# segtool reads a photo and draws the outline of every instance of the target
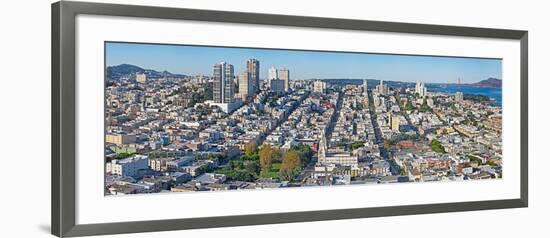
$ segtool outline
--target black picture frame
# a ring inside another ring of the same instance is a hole
[[[51,124],[52,128],[51,177],[52,184],[51,203],[51,234],[61,237],[65,237],[188,229],[284,223],[389,216],[496,209],[528,207],[528,31],[420,24],[294,16],[217,11],[129,5],[61,1],[52,4],[52,22],[51,47],[52,72],[51,79],[52,103]],[[91,224],[76,224],[75,183],[76,174],[75,169],[76,109],[75,96],[75,19],[78,14],[188,20],[201,21],[321,28],[404,33],[509,39],[520,41],[521,77],[521,179],[520,198],[516,199],[430,204],[331,210],[213,217]]]

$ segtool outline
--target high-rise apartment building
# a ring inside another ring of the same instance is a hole
[[[225,62],[222,62],[214,65],[213,70],[213,101],[216,103],[232,103],[234,95],[234,66]]]
[[[415,93],[416,93],[421,97],[425,97],[427,94],[427,90],[423,82],[417,82],[415,88]]]
[[[389,88],[386,84],[385,86],[383,80],[380,80],[379,86],[378,84],[376,87],[376,92],[377,90],[380,95],[387,95],[389,92]]]
[[[256,59],[251,59],[247,60],[247,72],[249,75],[249,80],[254,93],[259,92],[260,90],[260,62]]]
[[[242,73],[238,75],[237,79],[238,85],[238,89],[239,91],[237,95],[244,101],[249,96],[253,95],[254,93],[254,85],[248,72],[242,72]]]
[[[278,79],[283,80],[284,82],[284,90],[285,92],[289,92],[290,90],[289,84],[290,76],[289,70],[285,68],[281,69],[280,68],[277,72]]]
[[[314,92],[323,93],[326,91],[327,86],[326,82],[319,80],[315,80],[313,84],[313,90]]]
[[[268,71],[268,81],[274,80],[278,79],[277,70],[273,67],[271,67]]]

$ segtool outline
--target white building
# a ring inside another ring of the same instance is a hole
[[[147,79],[147,78],[146,74],[136,73],[135,77],[137,82],[144,84],[146,83]]]
[[[363,95],[365,95],[365,97],[368,93],[368,84],[367,79],[364,79],[363,86]]]
[[[240,98],[235,100],[229,103],[218,103],[208,100],[210,101],[205,101],[205,105],[206,104],[210,106],[215,106],[219,108],[224,112],[226,113],[230,113],[241,107],[243,104],[243,102]]]
[[[313,85],[314,88],[313,89],[314,92],[323,93],[326,91],[327,86],[326,82],[324,82],[320,80],[316,80]]]
[[[346,166],[355,166],[355,168],[358,164],[358,157],[354,156],[349,153],[328,153],[327,150],[327,146],[326,137],[322,135],[320,142],[319,141],[318,158],[318,164],[323,165],[330,165],[332,164]]]
[[[148,162],[148,157],[143,155],[136,155],[131,157],[123,159],[117,160],[113,160],[109,163],[106,164],[106,172],[112,174],[123,176],[132,177],[137,177],[139,170],[149,169]]]
[[[376,92],[377,90],[380,95],[385,95],[389,94],[389,87],[385,85],[384,86],[383,80],[380,80],[380,84],[376,86]]]
[[[424,84],[423,82],[417,82],[415,88],[415,93],[416,93],[421,97],[425,97],[427,94],[427,89]]]
[[[461,92],[456,92],[455,95],[455,101],[458,102],[462,102],[463,100],[463,93]]]
[[[277,70],[273,67],[272,67],[268,69],[268,82],[270,85],[271,80],[275,80],[279,78],[278,77]]]

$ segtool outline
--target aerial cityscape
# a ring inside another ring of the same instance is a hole
[[[461,181],[502,178],[502,100],[501,59],[491,59],[282,50],[122,43],[108,42],[106,49],[105,125],[105,195],[117,195],[149,193],[265,189],[316,186],[355,185],[449,181]]]

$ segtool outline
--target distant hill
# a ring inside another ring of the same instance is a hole
[[[491,88],[501,88],[502,86],[502,81],[501,79],[493,78],[489,78],[476,83],[470,84],[470,86],[480,87]]]
[[[185,77],[185,75],[178,74],[174,74],[167,71],[163,71],[161,72],[149,69],[144,69],[138,66],[133,65],[129,64],[120,64],[122,65],[110,66],[107,67],[107,78],[110,80],[119,80],[121,77],[131,75],[138,73],[146,74],[148,78],[155,79],[155,78],[172,77]]]

